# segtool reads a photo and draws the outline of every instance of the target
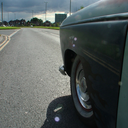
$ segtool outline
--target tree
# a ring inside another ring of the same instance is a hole
[[[37,19],[39,18],[35,17],[30,20],[31,24],[41,26],[43,24],[43,20],[41,19]]]
[[[43,24],[43,20],[42,19],[38,19],[38,22],[41,27]]]
[[[29,19],[26,23],[27,26],[30,26],[30,22]]]

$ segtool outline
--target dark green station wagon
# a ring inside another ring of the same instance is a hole
[[[63,21],[60,28],[60,36],[61,48],[63,60],[63,65],[59,69],[61,73],[69,75],[71,84],[71,93],[74,105],[79,116],[84,123],[92,127],[105,128],[128,128],[128,0],[101,0],[75,13]]]

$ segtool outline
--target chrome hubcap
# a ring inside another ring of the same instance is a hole
[[[76,76],[76,91],[78,99],[82,107],[87,110],[90,111],[92,110],[92,107],[90,103],[90,99],[88,93],[88,91],[86,81],[86,77],[85,79],[83,68],[81,64],[79,64],[77,69]]]

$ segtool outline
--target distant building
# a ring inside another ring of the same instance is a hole
[[[67,14],[55,14],[55,23],[62,23],[63,20],[67,18]]]
[[[20,21],[20,25],[25,25],[26,23],[25,19],[21,19]]]
[[[11,26],[15,26],[16,24],[16,26],[20,25],[18,26],[23,25],[27,24],[25,23],[27,22],[23,19],[19,20],[18,19],[13,21],[11,21],[13,20],[9,21],[9,25]]]
[[[7,21],[3,21],[3,25],[7,26],[8,24],[8,22]]]
[[[51,22],[49,21],[45,21],[44,24],[44,26],[51,26]]]

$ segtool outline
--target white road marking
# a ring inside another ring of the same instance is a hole
[[[20,29],[14,32],[10,35],[8,36],[6,36],[6,40],[0,45],[0,51],[2,51],[7,44],[8,44],[11,39],[11,37],[15,35],[19,30],[20,32]]]
[[[15,35],[19,30],[20,32],[20,29],[14,32],[10,35],[9,36],[10,38]]]

